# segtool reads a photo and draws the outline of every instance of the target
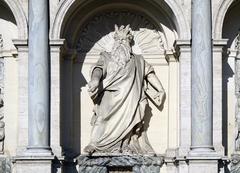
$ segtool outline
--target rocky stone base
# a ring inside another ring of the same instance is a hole
[[[144,173],[159,173],[164,161],[163,157],[155,156],[150,156],[132,155],[134,156],[128,155],[117,155],[87,156],[82,155],[77,158],[77,160],[79,169],[78,173],[106,173],[113,172],[112,170],[116,170],[120,169],[122,173],[123,172]],[[114,172],[118,172],[119,171],[114,171]]]
[[[2,156],[0,156],[0,173],[11,173],[12,171],[11,166],[12,164],[10,159],[6,157]]]
[[[236,153],[237,154],[232,154],[231,159],[230,168],[230,172],[233,173],[240,173],[240,154]]]

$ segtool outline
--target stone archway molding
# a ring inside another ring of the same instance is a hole
[[[229,8],[235,0],[223,0],[218,9],[214,19],[213,38],[216,39],[221,39],[222,37],[223,25],[226,14]]]
[[[4,0],[4,1],[8,6],[12,12],[17,23],[18,31],[18,38],[21,39],[27,39],[27,20],[24,12],[22,8],[20,3],[16,0]]]
[[[76,1],[77,0],[62,0],[59,5],[52,25],[50,29],[50,38],[53,39],[60,39],[61,37],[61,28],[62,30],[64,20],[70,8]],[[183,12],[179,5],[174,1],[170,0],[166,0],[165,2],[167,6],[169,6],[175,16],[177,20],[177,24],[179,27],[179,39],[190,39],[191,34],[189,25],[183,14]],[[84,4],[86,1],[82,0],[84,1],[79,2],[78,6],[79,5]],[[157,3],[159,3],[155,0],[153,0]]]

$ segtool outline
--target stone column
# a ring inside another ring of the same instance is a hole
[[[48,0],[29,0],[29,29],[28,64],[28,132],[28,146],[26,151],[15,157],[13,157],[14,168],[13,172],[20,173],[44,173],[52,173],[52,162],[54,158],[51,151],[50,144],[50,75],[50,70],[49,47],[49,42],[48,35],[49,37],[48,14]],[[24,72],[24,76],[26,75]]]
[[[49,33],[48,18],[49,18],[48,9],[48,0],[29,0],[29,60],[28,65],[29,69],[28,72],[29,77],[28,86],[28,102],[29,106],[28,127],[28,150],[30,153],[45,154],[51,154],[50,147],[50,141],[49,137],[50,131],[50,94],[50,70],[49,66],[50,62],[49,57],[49,41],[48,37]]]
[[[191,143],[191,147],[192,151],[196,151],[207,152],[213,150],[213,136],[212,132],[213,124],[213,82],[212,49],[212,26],[211,5],[211,0],[193,0],[192,3],[192,98],[192,122],[191,120],[192,128],[192,132],[191,136],[192,140]]]
[[[189,173],[218,173],[218,162],[222,158],[214,151],[213,142],[213,77],[212,34],[212,26],[211,4],[211,0],[192,0],[192,69],[191,67],[192,73],[191,79],[192,85],[191,92],[191,108],[192,106],[191,115],[191,150],[187,158],[189,161]]]

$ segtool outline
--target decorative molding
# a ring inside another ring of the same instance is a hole
[[[223,48],[227,45],[228,39],[214,39],[213,42],[213,53],[217,52],[222,53],[226,53],[228,52],[224,49]]]
[[[191,41],[189,40],[175,40],[174,45],[175,53],[177,57],[179,57],[182,51],[183,52],[191,52]]]
[[[166,53],[166,57],[165,55],[166,60],[168,63],[173,62],[177,62],[178,61],[178,57],[175,51],[173,50],[167,50]]]
[[[15,47],[17,48],[18,52],[28,52],[28,40],[24,39],[14,39],[12,40]]]
[[[60,52],[62,50],[66,50],[67,49],[66,46],[67,48],[66,44],[65,39],[53,39],[51,40],[50,41],[50,47],[51,53],[54,52]]]
[[[222,47],[227,45],[227,43],[229,39],[214,39],[213,41],[213,45],[216,46],[222,46]]]
[[[0,34],[0,58],[3,58],[14,57],[18,54],[16,49],[10,49],[8,50],[4,49],[4,42],[2,34]]]
[[[78,53],[98,54],[104,51],[110,52],[114,41],[113,37],[114,29],[114,24],[121,26],[122,24],[126,25],[129,24],[133,31],[132,32],[134,39],[134,44],[132,48],[134,53],[139,54],[147,54],[152,52],[160,54],[164,54],[166,45],[166,40],[163,32],[161,31],[155,26],[145,17],[141,14],[137,13],[121,11],[115,11],[111,12],[103,13],[94,17],[93,19],[89,21],[81,31],[79,35],[79,40],[77,45],[77,49]]]

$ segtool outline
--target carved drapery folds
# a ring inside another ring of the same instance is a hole
[[[80,34],[77,46],[77,49],[80,54],[95,54],[99,55],[100,52],[106,51],[110,52],[114,41],[113,37],[114,31],[114,24],[117,24],[118,26],[130,24],[132,31],[134,39],[134,44],[132,48],[135,54],[147,54],[152,53],[159,54],[163,54],[166,46],[166,40],[164,36],[163,32],[158,29],[161,26],[154,26],[152,22],[146,17],[140,14],[131,12],[126,12],[117,11],[113,12],[107,12],[96,16],[85,25],[81,31]]]

